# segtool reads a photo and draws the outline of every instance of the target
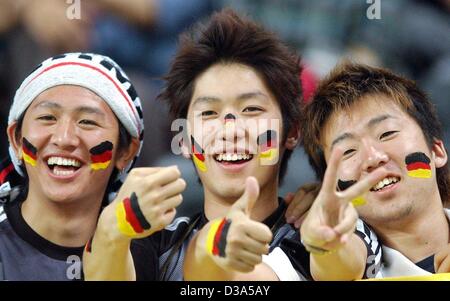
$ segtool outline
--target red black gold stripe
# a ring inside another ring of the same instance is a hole
[[[200,171],[205,172],[206,170],[205,160],[204,151],[201,147],[195,140],[193,136],[191,136],[191,150],[194,163]]]
[[[231,224],[231,220],[228,220],[224,218],[221,220],[217,220],[213,221],[210,227],[207,238],[206,245],[207,252],[212,255],[222,257],[226,256],[225,252],[227,241],[227,236],[229,228]]]
[[[100,144],[90,149],[92,164],[91,162],[91,167],[93,170],[106,169],[109,165],[112,158],[112,153],[113,145],[110,141],[105,141]]]
[[[142,212],[138,202],[138,200],[137,196],[134,192],[131,194],[130,201],[131,208],[140,226],[141,227],[145,230],[147,230],[151,228],[151,226],[149,222],[147,220]]]
[[[37,148],[30,143],[24,136],[22,140],[23,141],[22,146],[23,153],[23,157],[24,161],[28,163],[33,166],[37,165],[36,164],[37,156]]]
[[[353,185],[357,183],[357,181],[353,180],[344,181],[339,179],[338,178],[338,183],[337,185],[338,191],[343,191],[347,189]],[[352,200],[352,203],[355,207],[363,205],[366,203],[366,199],[361,196],[358,197]]]
[[[135,193],[133,192],[130,198],[126,198],[122,201],[117,204],[116,209],[116,213],[117,223],[119,231],[127,236],[131,237],[135,237],[139,234],[151,228],[151,226],[144,216],[140,208],[138,203],[138,199]]]
[[[432,174],[431,172],[430,159],[424,153],[420,152],[415,152],[406,156],[405,161],[406,166],[408,175],[412,177],[421,178],[431,178]]]
[[[261,165],[272,165],[278,162],[278,147],[277,132],[273,130],[269,130],[264,133],[258,136],[257,141],[259,148],[260,155],[259,156]]]

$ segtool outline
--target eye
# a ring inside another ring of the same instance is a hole
[[[383,139],[389,137],[398,132],[399,131],[386,131],[388,132],[383,132],[385,133],[381,134],[380,139]]]
[[[215,111],[209,110],[207,111],[203,111],[201,114],[202,117],[206,117],[213,116],[217,114]]]
[[[82,119],[84,120],[80,120],[79,123],[83,125],[88,125],[95,126],[99,125],[94,121],[92,120]]]
[[[244,108],[243,112],[258,112],[263,111],[263,109],[259,107],[253,106],[249,106],[245,108]]]
[[[40,120],[47,121],[54,121],[57,119],[52,115],[42,115],[44,116],[40,116],[36,119]]]
[[[343,156],[345,156],[351,154],[357,150],[354,149],[350,149],[346,150],[343,154]]]

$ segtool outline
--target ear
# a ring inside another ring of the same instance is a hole
[[[289,131],[287,138],[284,144],[284,146],[287,148],[285,149],[293,150],[297,145],[299,141],[300,135],[299,127],[297,126],[292,126],[292,127]]]
[[[123,170],[136,155],[139,149],[139,141],[137,138],[133,137],[131,140],[130,144],[127,149],[121,151],[117,153],[117,156],[115,166],[118,170]]]
[[[442,167],[446,164],[448,159],[444,144],[442,140],[434,139],[434,141],[432,149],[432,153],[436,168],[438,168]]]
[[[7,131],[8,139],[15,153],[17,158],[20,160],[22,156],[22,141],[21,136],[16,138],[16,135],[15,135],[17,127],[17,122],[18,121],[14,122],[8,126]]]
[[[179,142],[179,145],[181,149],[183,157],[187,159],[191,159],[191,155],[189,150],[190,148],[190,147],[185,140],[186,139],[181,138]]]

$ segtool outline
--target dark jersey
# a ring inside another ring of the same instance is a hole
[[[5,280],[54,280],[58,281],[77,280],[82,280],[82,265],[81,260],[84,246],[77,248],[59,246],[45,239],[33,230],[25,221],[21,213],[21,200],[16,200],[0,206],[0,279]]]
[[[138,280],[183,280],[183,269],[184,257],[189,243],[197,231],[201,229],[208,221],[204,213],[200,213],[191,217],[181,217],[177,218],[168,226],[163,230],[143,239],[133,240],[132,247],[132,253],[135,265]],[[309,266],[309,257],[303,247],[290,251],[290,240],[298,240],[298,231],[291,225],[286,223],[284,216],[286,206],[283,200],[280,200],[280,207],[267,218],[263,221],[273,232],[273,239],[270,245],[270,252],[278,246],[282,249],[290,259],[293,266],[298,272],[302,274],[306,272],[305,265]],[[291,261],[291,256],[295,256]]]

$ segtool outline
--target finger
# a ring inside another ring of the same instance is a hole
[[[291,222],[295,221],[295,217],[294,213],[296,210],[296,209],[300,204],[306,193],[304,190],[300,190],[299,192],[298,190],[296,197],[293,197],[293,200],[290,201],[287,209],[285,215],[286,218],[288,223],[293,223]]]
[[[248,264],[252,266],[254,266],[262,262],[262,253],[256,253],[250,252],[244,249],[240,249],[239,252],[238,256],[237,256],[239,260]]]
[[[250,272],[254,270],[254,266],[242,261],[235,259],[230,258],[229,261],[229,267],[233,269],[234,270],[241,272],[246,273]]]
[[[170,224],[174,219],[176,215],[176,209],[173,208],[165,212],[161,218],[162,228],[163,228]]]
[[[345,209],[343,219],[333,228],[336,233],[343,235],[349,233],[353,233],[356,226],[357,218],[358,220],[358,215],[356,211],[351,203],[349,203],[347,209]]]
[[[186,186],[186,183],[184,179],[180,178],[172,182],[167,184],[159,188],[159,194],[161,199],[160,202],[164,200],[177,195],[181,193],[185,190]]]
[[[249,216],[251,211],[259,196],[259,185],[255,177],[248,177],[246,180],[245,185],[245,189],[243,195],[235,202],[231,208],[231,210],[237,210],[241,211],[247,215],[248,216]]]
[[[338,148],[334,148],[334,149],[331,154],[324,177],[322,188],[323,188],[325,192],[329,193],[333,193],[336,191],[337,175],[339,164],[343,154],[342,150]]]
[[[141,177],[144,177],[155,173],[161,170],[163,168],[159,167],[141,167],[137,168],[132,168],[129,174],[130,175]]]
[[[299,220],[311,207],[317,195],[317,194],[313,192],[308,192],[303,198],[294,209],[291,216],[295,221]]]
[[[160,203],[160,207],[162,212],[167,212],[177,207],[182,203],[183,199],[182,195],[180,194],[179,194],[167,199]]]
[[[291,203],[294,198],[295,194],[291,192],[289,192],[285,195],[284,200],[287,205],[289,205]]]
[[[148,180],[146,178],[146,182],[150,183],[149,188],[152,189],[156,187],[160,187],[176,180],[181,176],[181,174],[177,166],[172,166],[170,167],[162,168],[162,169],[153,174],[147,176]]]
[[[249,223],[245,229],[245,234],[246,232],[247,236],[254,240],[266,244],[264,243],[269,243],[272,239],[273,235],[271,230],[270,230],[268,226],[262,223],[254,221],[249,221]]]
[[[320,247],[337,239],[337,233],[330,227],[322,225],[306,231],[307,230],[300,232],[302,233],[301,237],[305,243],[313,246]],[[305,234],[303,233],[307,233],[307,235]]]
[[[269,247],[268,243],[261,242],[257,240],[251,239],[253,238],[248,237],[248,240],[247,238],[241,247],[249,252],[256,254],[268,254],[269,248]]]
[[[371,188],[388,175],[388,171],[384,168],[380,167],[361,180],[344,191],[338,193],[339,196],[349,202],[356,198],[369,192]]]

